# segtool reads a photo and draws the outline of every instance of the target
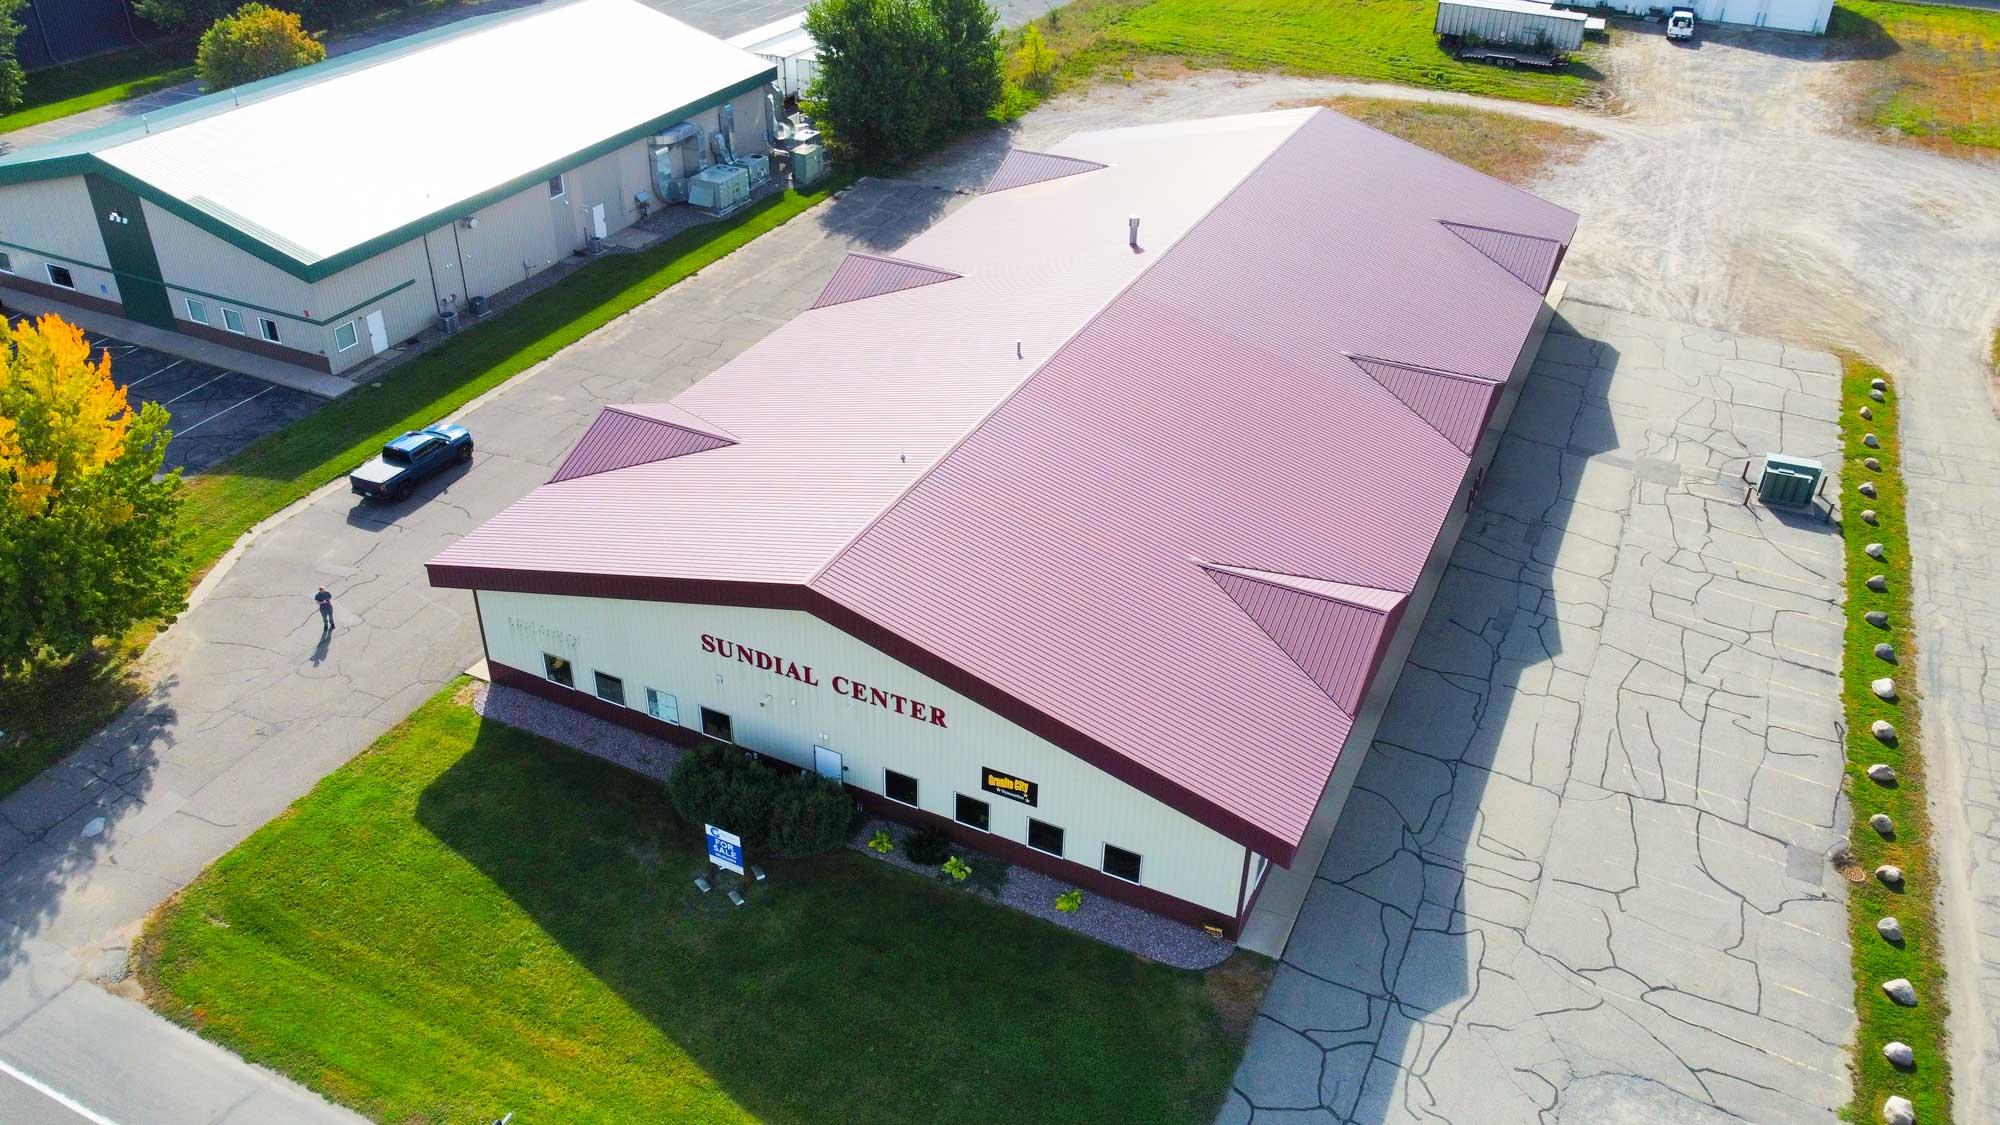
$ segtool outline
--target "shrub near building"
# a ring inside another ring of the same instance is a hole
[[[819,67],[803,106],[844,159],[865,164],[901,161],[922,153],[986,115],[1000,100],[1003,87],[994,12],[983,0],[819,0],[808,8],[806,25],[819,48]]]
[[[799,858],[830,850],[844,842],[852,829],[856,806],[839,783],[809,773],[791,775],[753,761],[738,748],[709,743],[686,753],[676,766],[667,784],[669,801],[681,818],[693,826],[711,824],[742,837],[746,849],[783,858]]]
[[[251,2],[215,22],[202,37],[197,54],[197,69],[211,90],[241,85],[325,60],[325,48],[304,29],[298,14]]]

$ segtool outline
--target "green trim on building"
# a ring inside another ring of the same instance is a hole
[[[111,264],[111,271],[119,280],[120,297],[127,318],[158,328],[174,330],[176,319],[164,285],[159,279],[161,271],[138,194],[93,174],[83,177],[100,235]]]
[[[310,262],[295,257],[266,240],[114,166],[93,152],[69,152],[46,159],[0,164],[0,186],[79,175],[103,177],[239,249],[302,280],[314,283],[545,180],[556,173],[568,171],[696,114],[720,106],[777,78],[772,66],[702,100],[675,109],[555,161],[327,257]]]
[[[415,284],[417,279],[408,279],[326,318],[312,318],[263,306],[236,298],[133,273],[51,252],[27,245],[0,240],[0,248],[17,250],[55,261],[111,274],[121,281],[121,293],[126,280],[160,285],[168,290],[234,306],[250,311],[263,313],[318,327],[324,327],[342,319],[364,307],[385,299]]]

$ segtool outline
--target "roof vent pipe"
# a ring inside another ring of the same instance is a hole
[[[1140,215],[1134,214],[1128,217],[1128,233],[1129,245],[1136,249],[1139,245],[1138,236],[1140,221]]]

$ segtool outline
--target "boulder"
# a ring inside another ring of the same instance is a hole
[[[1900,944],[1904,937],[1902,928],[1898,918],[1891,916],[1878,920],[1876,927],[1880,935],[1886,940]]]
[[[1873,401],[1880,402],[1885,401],[1885,392],[1880,389],[1870,389],[1869,396]]]
[[[1896,663],[1897,659],[1893,646],[1885,642],[1879,642],[1873,647],[1874,655],[1881,660],[1891,663]]]
[[[1877,472],[1881,471],[1881,464],[1878,458],[1871,456],[1864,459],[1863,463],[1866,468],[1871,471]]]
[[[1897,779],[1897,773],[1893,767],[1885,763],[1874,763],[1867,767],[1866,774],[1871,780],[1881,784],[1893,784]]]
[[[1871,591],[1882,592],[1886,590],[1886,575],[1876,574],[1869,577],[1866,581],[1866,585]]]
[[[1864,434],[1863,441],[1864,446],[1871,448],[1880,448],[1880,443],[1879,438],[1873,433]]]
[[[1859,409],[1859,416],[1865,420],[1872,420],[1874,416],[1871,408],[1865,405]]]
[[[1863,495],[1867,497],[1874,498],[1877,494],[1877,489],[1875,485],[1872,481],[1863,481],[1858,486],[1858,491]]]
[[[1884,1103],[1882,1114],[1885,1125],[1915,1125],[1916,1120],[1914,1108],[1909,1099],[1899,1095],[1889,1097]]]
[[[1885,885],[1890,886],[1901,884],[1904,880],[1904,875],[1899,866],[1886,864],[1878,867],[1875,872],[1875,876]]]
[[[1873,559],[1880,560],[1884,558],[1885,550],[1883,544],[1876,542],[1872,542],[1865,545],[1864,550],[1867,555]]]
[[[1897,697],[1896,685],[1892,677],[1882,677],[1874,680],[1870,683],[1871,690],[1877,697],[1887,701],[1895,701]]]
[[[1891,744],[1896,738],[1895,726],[1886,720],[1877,719],[1871,725],[1871,733],[1880,741]]]
[[[1871,828],[1885,838],[1893,838],[1894,832],[1893,820],[1886,814],[1878,812],[1872,815],[1868,822]]]
[[[1909,1045],[1895,1040],[1885,1045],[1883,1049],[1884,1056],[1894,1065],[1901,1068],[1908,1068],[1914,1066],[1914,1051]]]
[[[1864,619],[1869,625],[1879,628],[1887,628],[1888,618],[1886,612],[1877,610],[1878,611],[1869,611],[1864,615]]]
[[[1885,379],[1878,377],[1871,380],[1870,385],[1870,389],[1887,391],[1887,384]]]
[[[1867,523],[1875,526],[1878,522],[1878,513],[1872,509],[1864,509],[1860,514],[1862,519]]]
[[[1895,1002],[1905,1007],[1916,1006],[1917,998],[1914,988],[1906,978],[1897,978],[1881,984],[1883,991]]]

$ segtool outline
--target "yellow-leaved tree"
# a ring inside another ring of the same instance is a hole
[[[0,338],[0,674],[45,660],[73,657],[89,650],[96,638],[121,634],[138,622],[175,615],[185,604],[187,569],[179,517],[182,484],[179,473],[159,474],[170,435],[167,410],[153,402],[133,411],[124,388],[113,382],[108,355],[93,361],[82,331],[52,314],[9,327]]]

